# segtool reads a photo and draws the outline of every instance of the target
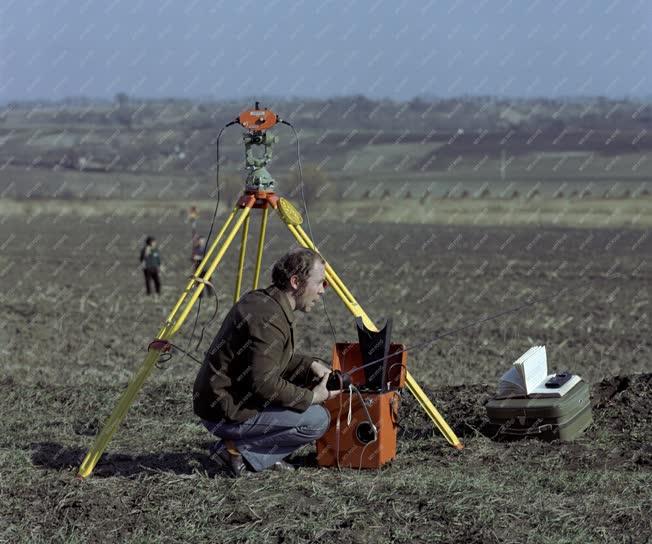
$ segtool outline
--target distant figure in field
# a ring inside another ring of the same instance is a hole
[[[188,220],[191,224],[193,235],[196,231],[196,229],[197,221],[199,217],[199,212],[196,206],[191,206],[189,210],[188,211]]]
[[[191,257],[193,265],[193,273],[197,270],[200,264],[204,257],[206,248],[206,239],[201,236],[194,236],[192,242],[192,253]]]
[[[203,236],[198,236],[194,232],[192,240],[192,252],[191,256],[192,264],[192,269],[194,275],[204,257],[206,250],[206,240]],[[209,285],[205,285],[204,290],[200,295],[201,298],[204,292],[210,295],[211,293],[211,289]]]
[[[152,236],[148,236],[142,249],[140,255],[140,262],[142,263],[145,281],[146,291],[147,295],[151,295],[151,283],[153,283],[157,295],[159,295],[161,286],[159,273],[160,271],[161,261],[156,239]]]

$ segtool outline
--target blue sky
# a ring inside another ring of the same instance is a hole
[[[68,96],[112,97],[118,92],[144,97],[197,97],[236,98],[255,95],[319,97],[358,94],[404,100],[416,96],[497,95],[526,97],[592,95],[649,97],[652,93],[652,3],[648,0],[546,0],[410,1],[246,1],[116,0],[96,1],[50,0],[1,0],[0,5],[0,100],[25,99],[56,99]]]

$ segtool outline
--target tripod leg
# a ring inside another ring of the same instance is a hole
[[[258,287],[259,280],[262,263],[262,259],[268,218],[269,212],[269,207],[264,207],[263,212],[260,228],[256,261],[254,274],[253,285],[253,289],[257,289]]]
[[[78,476],[85,478],[90,475],[100,458],[118,426],[124,418],[137,393],[138,393],[159,357],[161,352],[157,350],[153,350],[148,352],[144,362],[133,379],[129,386],[125,391],[97,437],[93,445],[85,457],[78,471]]]
[[[246,207],[241,210],[241,214],[233,228],[226,238],[222,246],[208,267],[202,278],[206,280],[209,280],[235,237],[238,231],[242,226],[244,222],[248,217],[255,202],[255,198],[252,197],[247,204]],[[171,335],[176,333],[184,322],[203,289],[204,289],[205,283],[199,283],[178,319],[177,319],[169,333]],[[169,337],[159,337],[160,338],[166,339]]]
[[[143,363],[122,395],[83,461],[77,474],[84,478],[90,475],[116,430],[125,417],[128,410],[146,379],[150,374],[161,353],[161,349],[152,348],[148,352]],[[168,340],[179,330],[204,287],[202,282],[197,287],[176,321],[172,323],[171,318],[166,322],[157,335],[157,339]],[[204,276],[207,280],[212,275],[226,251],[249,214],[255,198],[241,212],[240,216],[227,237],[224,244],[212,260]],[[185,291],[175,307],[175,312],[179,309],[187,295]],[[205,258],[202,264],[208,262]],[[224,232],[225,228],[223,228],[220,235]],[[238,211],[234,210],[233,216]]]
[[[346,286],[335,272],[331,269],[331,274],[334,280],[342,291],[352,302],[356,300]],[[298,225],[295,227],[298,233],[305,242],[311,244],[311,249],[317,250],[316,249],[310,238],[300,225]]]
[[[463,449],[462,443],[435,407],[410,373],[406,371],[406,383],[410,391],[433,422],[449,443],[457,449]],[[362,319],[366,327],[374,331],[378,329],[361,307],[339,277],[328,263],[325,266],[327,280],[352,314]],[[286,224],[291,232],[302,246],[315,250],[316,248],[305,231],[298,225]]]
[[[234,298],[233,303],[235,304],[240,297],[240,293],[244,268],[247,241],[250,219],[250,214],[245,220],[242,232],[242,237],[240,250],[238,267],[234,292]]]
[[[211,259],[212,255],[225,232],[236,215],[238,211],[239,207],[236,205],[220,230],[216,235],[215,238],[195,272],[195,276],[199,276],[204,269],[207,262]],[[192,278],[168,315],[165,323],[172,324],[175,315],[182,304],[197,282]]]

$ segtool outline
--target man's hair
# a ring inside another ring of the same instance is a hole
[[[298,275],[299,285],[299,292],[302,293],[308,278],[315,262],[319,261],[325,264],[324,259],[317,253],[311,249],[303,248],[299,248],[290,251],[281,257],[274,265],[272,272],[272,281],[275,286],[282,290],[287,291],[291,289],[290,278],[294,275]]]

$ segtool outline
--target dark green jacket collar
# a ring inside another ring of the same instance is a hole
[[[272,298],[280,305],[284,312],[289,323],[292,324],[295,318],[295,314],[290,304],[289,298],[284,292],[274,285],[269,286],[262,291]]]

